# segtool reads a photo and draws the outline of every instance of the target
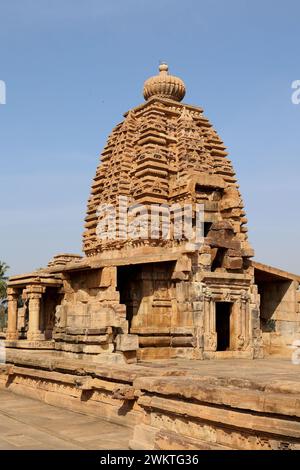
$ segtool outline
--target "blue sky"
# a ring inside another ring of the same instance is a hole
[[[86,204],[101,149],[114,125],[122,120],[122,113],[143,102],[142,87],[145,79],[156,73],[159,60],[167,60],[171,73],[181,77],[186,82],[187,92],[185,102],[202,106],[227,146],[239,179],[249,221],[249,235],[259,261],[300,273],[299,231],[300,107],[291,103],[292,81],[300,79],[299,60],[299,27],[300,5],[298,0],[273,1],[269,0],[84,0],[0,0],[0,79],[5,81],[7,88],[7,105],[0,105],[0,258],[11,266],[10,274],[25,272],[45,265],[53,255],[62,252],[80,252]]]

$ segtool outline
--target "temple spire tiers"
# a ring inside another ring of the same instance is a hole
[[[239,191],[235,174],[222,141],[200,108],[179,102],[185,95],[185,86],[181,79],[168,75],[168,66],[161,63],[159,74],[146,80],[144,87],[145,103],[127,112],[124,121],[114,129],[101,156],[101,163],[97,169],[88,203],[86,219],[86,228],[83,238],[83,248],[87,256],[111,256],[118,253],[138,254],[149,247],[149,255],[162,249],[185,251],[185,243],[153,238],[136,241],[127,236],[126,227],[119,225],[119,218],[113,227],[122,232],[122,236],[115,240],[108,236],[107,240],[100,240],[96,230],[99,225],[99,208],[106,204],[116,206],[120,197],[126,197],[129,205],[144,204],[150,212],[152,204],[164,206],[192,204],[195,211],[196,204],[205,204],[205,222],[213,224],[224,220],[231,225],[235,237],[240,243],[239,254],[235,253],[240,260],[253,255],[247,240],[246,218],[244,217],[243,204]],[[233,252],[228,252],[228,257],[233,256]],[[126,221],[130,224],[130,216]]]

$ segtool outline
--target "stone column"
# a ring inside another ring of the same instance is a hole
[[[18,310],[18,295],[19,295],[17,290],[13,288],[8,288],[7,290],[8,310],[8,325],[6,335],[6,340],[17,340],[18,338],[17,320],[18,320],[17,312]]]
[[[215,314],[215,304],[213,300],[211,291],[207,287],[204,292],[204,351],[212,352],[216,351],[217,345],[216,323]]]
[[[32,286],[27,289],[29,301],[29,322],[28,326],[27,339],[30,341],[35,341],[44,339],[44,335],[41,334],[40,327],[40,313],[41,301],[42,293],[46,290],[41,286]]]
[[[188,298],[192,301],[193,321],[194,330],[195,348],[195,352],[194,359],[203,359],[204,337],[204,296],[202,292],[202,285],[198,282],[190,282],[189,285]],[[175,292],[175,301],[178,301],[177,297]]]
[[[239,304],[240,308],[239,317],[239,326],[237,340],[237,349],[242,350],[246,348],[248,344],[249,340],[249,295],[244,291],[242,291]]]

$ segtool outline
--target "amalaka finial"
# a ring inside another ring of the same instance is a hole
[[[185,95],[185,86],[183,81],[179,78],[175,76],[169,75],[168,71],[169,69],[168,65],[163,61],[159,66],[159,74],[155,76],[151,77],[145,81],[144,86],[143,92],[145,100],[155,97],[160,98],[164,98],[176,101],[181,101]]]

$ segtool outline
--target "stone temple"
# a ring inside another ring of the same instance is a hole
[[[157,384],[149,385],[149,376],[168,375],[158,369],[158,364],[169,364],[173,375],[184,375],[187,388],[187,374],[199,372],[199,360],[235,359],[238,369],[241,360],[291,356],[291,343],[300,338],[300,307],[299,276],[253,261],[254,252],[248,241],[247,219],[236,175],[223,143],[201,108],[183,103],[185,85],[181,79],[169,74],[167,64],[161,64],[157,75],[146,80],[143,91],[145,102],[125,113],[123,121],[114,128],[102,153],[92,185],[87,207],[83,244],[84,255],[64,254],[55,256],[44,269],[10,278],[8,293],[8,322],[5,342],[9,366],[3,367],[4,381],[9,380],[12,388],[28,394],[35,387],[40,388],[40,398],[54,396],[60,386],[70,407],[86,393],[106,393],[111,401],[134,404],[127,414],[132,423],[140,421],[137,407],[147,409],[146,396],[138,398],[137,388],[155,394]],[[145,434],[145,440],[151,448],[181,448],[175,437],[157,437],[155,424],[147,422],[134,435]],[[185,233],[179,238],[175,234],[183,219],[182,208],[188,208],[190,225],[193,235],[201,225],[201,242]],[[175,385],[160,383],[159,394],[174,394],[182,385],[179,379]],[[192,446],[192,439],[208,442],[204,437],[187,436],[189,432],[181,430],[184,446]],[[98,397],[99,414],[108,417],[115,416]],[[219,438],[214,446],[239,448],[239,444]],[[244,438],[251,443],[244,448],[265,448]],[[139,448],[139,436],[133,439],[132,448]],[[292,442],[300,436],[299,428],[295,435],[290,432]],[[201,208],[201,222],[197,224],[197,208]],[[265,409],[254,408],[259,413],[267,413]],[[135,379],[141,382],[139,387],[133,383]],[[185,409],[186,416],[193,412]],[[287,412],[277,409],[276,414]],[[117,382],[121,388],[114,390]]]

